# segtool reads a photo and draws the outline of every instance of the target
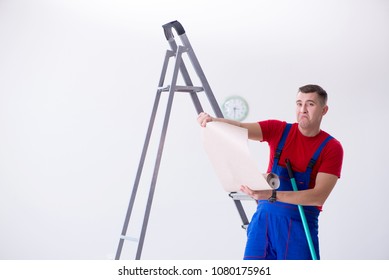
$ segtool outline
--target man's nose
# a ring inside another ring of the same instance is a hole
[[[306,113],[307,111],[307,107],[304,103],[302,106],[301,104],[300,111],[302,113]]]

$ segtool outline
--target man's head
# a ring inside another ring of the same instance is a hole
[[[320,126],[322,118],[328,111],[327,100],[327,95],[326,91],[317,85],[312,85],[311,84],[300,87],[296,99],[296,114],[299,125],[300,130],[304,135],[309,136],[313,136],[320,132]]]
[[[324,107],[327,103],[328,96],[326,91],[321,87],[317,85],[312,84],[308,84],[299,88],[298,92],[305,93],[316,93],[321,101],[321,103]]]

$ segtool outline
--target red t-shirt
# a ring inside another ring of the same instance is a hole
[[[290,159],[294,171],[299,172],[305,172],[310,160],[322,142],[330,135],[324,131],[320,131],[318,135],[311,137],[304,136],[298,129],[298,123],[293,123],[285,143],[279,162],[280,166],[286,167],[285,162],[286,158]],[[313,169],[310,182],[310,188],[314,187],[316,176],[318,172],[328,173],[336,176],[340,179],[343,157],[343,149],[339,141],[333,138],[326,145],[322,151]],[[270,157],[268,169],[268,172],[271,172],[274,159],[274,155],[286,124],[286,122],[275,120],[259,121],[263,136],[263,141],[268,142],[270,149]]]

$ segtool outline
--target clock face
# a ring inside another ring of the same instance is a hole
[[[247,117],[249,109],[248,104],[242,97],[236,96],[232,96],[234,97],[230,97],[223,103],[222,110],[225,118],[240,121],[244,120]]]

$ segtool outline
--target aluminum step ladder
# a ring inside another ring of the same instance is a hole
[[[216,117],[223,118],[223,115],[210,87],[197,58],[185,33],[183,26],[177,21],[173,21],[162,26],[167,40],[170,46],[170,50],[167,49],[158,86],[146,136],[129,203],[115,258],[117,261],[121,257],[123,246],[125,241],[133,241],[138,243],[135,259],[139,260],[141,256],[152,205],[165,139],[167,131],[174,95],[177,92],[185,92],[189,94],[195,107],[197,114],[204,112],[197,94],[201,92],[205,93],[208,100]],[[133,237],[127,236],[127,232],[129,225],[146,156],[154,124],[161,95],[164,91],[169,93],[167,106],[164,119],[153,173],[150,187],[142,226],[139,239]],[[246,228],[249,223],[241,201],[249,198],[248,197],[237,193],[229,193],[236,206],[242,222],[242,227]],[[201,82],[201,86],[194,86],[184,62],[183,58],[183,54],[187,54],[195,72]],[[169,62],[173,60],[174,66],[170,85],[164,87],[165,78],[167,73]],[[185,85],[177,85],[178,74],[181,73]],[[181,44],[178,44],[173,34],[173,28],[177,34]]]

